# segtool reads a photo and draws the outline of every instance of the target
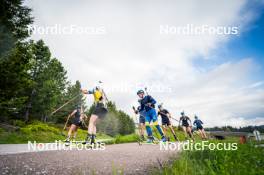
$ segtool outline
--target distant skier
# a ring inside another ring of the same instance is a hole
[[[195,125],[197,129],[198,130],[200,135],[202,139],[207,139],[207,138],[206,134],[202,125],[203,123],[200,119],[199,120],[197,115],[195,115],[195,119],[193,123],[194,127]]]
[[[191,121],[189,117],[184,114],[186,113],[182,112],[181,111],[181,116],[179,121],[179,125],[181,125],[185,133],[185,139],[187,139],[187,135],[189,135],[189,136],[194,142],[194,138],[192,132],[191,125]]]

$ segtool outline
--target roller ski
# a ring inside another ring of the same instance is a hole
[[[96,141],[95,137],[97,136],[94,135],[90,135],[92,136],[87,136],[86,140],[82,142],[82,144],[92,148],[99,147],[101,147],[102,143],[103,142]]]
[[[73,139],[74,140],[66,139],[61,142],[63,142],[65,146],[75,145],[80,144],[81,144],[85,141],[77,141]]]
[[[150,136],[150,138],[149,136],[147,140],[141,140],[141,138],[138,142],[139,146],[144,145],[142,144],[152,145],[156,145],[160,143],[160,140],[152,136]]]

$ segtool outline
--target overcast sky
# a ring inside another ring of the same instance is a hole
[[[35,18],[34,26],[39,27],[37,32],[33,33],[32,38],[36,40],[43,39],[50,49],[53,56],[59,59],[65,67],[68,73],[68,78],[73,82],[80,80],[83,88],[90,88],[100,80],[104,82],[104,87],[109,99],[115,101],[118,107],[132,115],[131,105],[137,105],[136,91],[140,88],[147,86],[151,95],[160,103],[172,113],[175,118],[179,118],[180,113],[183,109],[192,119],[195,113],[203,120],[206,126],[223,126],[228,125],[239,126],[264,124],[264,77],[259,75],[264,74],[263,52],[257,44],[245,46],[245,48],[253,48],[248,52],[237,44],[229,44],[236,41],[243,43],[252,38],[256,44],[259,37],[253,36],[254,32],[264,25],[259,24],[263,17],[261,13],[264,5],[263,1],[255,1],[235,0],[186,0],[182,1],[170,0],[79,0],[72,1],[67,0],[29,0],[24,3],[33,9],[32,14]],[[235,34],[219,34],[206,32],[201,34],[177,32],[174,29],[189,26],[205,26],[222,27],[235,29]],[[84,28],[88,29],[86,33],[75,31],[68,33],[58,33],[59,28]],[[40,28],[54,27],[58,27],[56,31],[44,33]],[[91,105],[92,97],[87,97],[87,103]],[[169,29],[168,33],[164,32],[165,28]]]

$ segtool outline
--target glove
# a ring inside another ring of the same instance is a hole
[[[153,105],[151,103],[147,103],[147,104],[144,105],[150,107]]]

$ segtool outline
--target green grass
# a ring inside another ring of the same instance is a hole
[[[65,135],[67,135],[67,131],[62,131],[62,128],[59,127],[55,125],[38,122],[34,122],[28,125],[23,125],[19,124],[22,126],[19,131],[13,132],[8,132],[1,128],[0,129],[0,144],[24,143],[26,143],[29,141],[33,141],[40,142],[44,143],[53,142],[56,140],[63,140],[65,139]],[[77,135],[76,140],[83,140],[86,138],[87,134],[87,130],[85,130],[79,129]],[[113,138],[109,136],[104,134],[98,133],[97,138],[100,139],[111,139]]]
[[[21,127],[20,131],[15,132],[11,132],[3,131],[0,133],[0,142],[1,144],[12,143],[27,143],[28,141],[47,142],[52,142],[56,140],[60,140],[64,138],[59,129],[48,125],[48,124],[37,122],[32,123],[32,124]]]
[[[0,129],[0,144],[7,144],[24,143],[28,143],[28,141],[34,141],[44,143],[53,142],[56,140],[64,140],[66,135],[67,135],[67,131],[62,131],[62,126],[61,126],[39,122],[34,122],[28,125],[23,124],[16,121],[16,123],[20,125],[21,126],[19,131],[13,132],[8,132],[1,128]],[[139,138],[137,134],[132,134],[123,136],[119,135],[112,137],[102,133],[98,133],[97,135],[97,139],[99,140],[104,139],[102,140],[106,139],[108,141],[103,141],[107,144],[114,144],[123,143],[136,142]],[[79,129],[77,135],[76,140],[83,140],[86,138],[87,134],[87,130],[85,130]]]
[[[139,136],[136,134],[129,134],[131,135],[127,135],[123,136],[119,135],[115,137],[115,142],[116,144],[120,143],[124,143],[137,142],[139,140]]]
[[[209,150],[197,151],[184,151],[180,154],[178,158],[174,157],[172,163],[165,165],[161,171],[159,170],[153,171],[153,174],[163,174],[168,175],[172,174],[177,175],[201,175],[205,174],[220,175],[243,175],[264,174],[264,168],[263,170],[264,160],[264,148],[257,147],[257,149],[253,143],[249,143],[242,145],[238,144],[238,149],[234,151],[213,151]],[[214,143],[218,143],[220,141],[213,141]]]

